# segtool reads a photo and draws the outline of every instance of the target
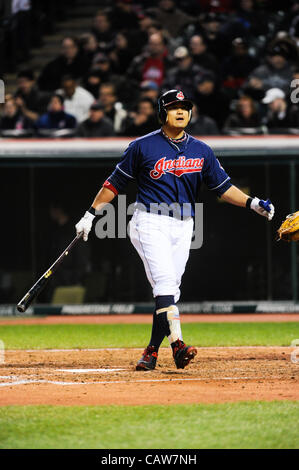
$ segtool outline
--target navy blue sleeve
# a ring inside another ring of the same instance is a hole
[[[128,147],[125,151],[122,158],[120,162],[104,184],[104,186],[109,187],[108,182],[110,185],[110,189],[116,189],[114,192],[117,193],[122,192],[125,188],[130,180],[134,180],[136,178],[138,170],[138,163],[140,159],[138,158],[139,154],[139,147],[135,140]]]
[[[207,150],[204,167],[202,172],[203,180],[207,186],[209,190],[214,190],[219,197],[231,186],[230,178],[221,165],[219,161],[216,157],[212,149],[207,146]]]

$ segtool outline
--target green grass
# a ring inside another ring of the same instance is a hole
[[[164,449],[200,449],[204,448],[217,449],[243,448],[250,449],[255,448],[282,449],[299,447],[299,409],[298,402],[242,402],[230,404],[199,405],[153,406],[107,406],[69,407],[47,406],[13,406],[0,408],[0,448],[76,448],[119,449],[159,448]]]
[[[61,325],[10,325],[0,326],[0,338],[4,343],[6,349],[30,349],[57,348],[61,349],[78,348],[123,347],[143,347],[149,340],[152,325],[137,324],[89,325],[84,324],[68,325]],[[299,322],[290,322],[288,323],[203,323],[183,324],[182,328],[185,341],[196,346],[282,346],[289,346],[292,340],[299,338]],[[163,345],[167,345],[166,339]]]

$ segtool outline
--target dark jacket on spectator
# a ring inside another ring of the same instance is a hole
[[[61,87],[61,80],[64,75],[70,75],[76,79],[83,77],[86,72],[88,68],[88,59],[81,55],[82,54],[77,54],[74,60],[69,64],[64,56],[60,56],[55,59],[47,64],[42,71],[38,79],[38,83],[40,90],[53,91]]]
[[[115,135],[112,122],[108,118],[104,117],[98,122],[94,122],[89,119],[82,122],[79,126],[77,130],[77,137],[107,137]]]
[[[208,116],[216,122],[219,129],[222,129],[224,122],[229,114],[229,104],[230,100],[226,94],[220,90],[216,89],[212,94],[206,95],[197,92],[194,100],[198,107],[200,113]]]
[[[102,33],[97,30],[97,29],[92,27],[91,32],[96,38],[99,44],[99,50],[103,52],[105,52],[110,48],[111,48],[115,34],[115,32],[110,29],[107,31]]]
[[[182,89],[190,99],[193,99],[195,95],[194,82],[194,77],[203,73],[203,69],[199,66],[191,62],[191,66],[186,69],[181,69],[180,67],[176,67],[170,70],[169,71],[163,84],[163,90],[165,91],[171,89]]]
[[[265,91],[272,88],[279,88],[288,93],[289,89],[290,83],[293,77],[292,68],[288,63],[283,68],[279,69],[274,68],[271,64],[267,63],[253,70],[249,78],[257,78],[261,80],[263,84],[263,88]]]
[[[77,123],[75,117],[62,111],[60,112],[49,112],[44,114],[36,121],[35,126],[38,129],[71,129],[75,128]]]
[[[203,115],[198,115],[194,120],[192,119],[188,126],[187,125],[186,131],[190,134],[194,136],[199,135],[219,135],[219,130],[215,121],[207,116]]]
[[[223,60],[222,69],[222,74],[223,86],[230,88],[238,88],[243,85],[243,84],[249,75],[258,65],[258,61],[254,58],[247,54],[242,56],[232,55],[228,56]]]
[[[186,25],[194,22],[194,17],[189,16],[180,9],[176,8],[172,10],[166,11],[159,7],[157,8],[152,8],[147,11],[154,14],[156,19],[170,35],[175,38],[179,33],[183,31],[183,29]]]
[[[191,54],[194,64],[195,64],[205,69],[213,71],[213,72],[217,72],[219,69],[219,65],[214,55],[207,52],[205,52],[201,54]]]
[[[13,117],[3,116],[0,119],[0,129],[3,130],[23,130],[33,129],[34,125],[32,121],[25,116],[23,114],[21,111],[18,111]]]
[[[251,116],[252,117],[246,118],[242,116],[238,113],[232,113],[227,119],[224,126],[224,131],[225,131],[232,128],[252,128],[261,126],[261,121],[260,116],[256,113]]]
[[[19,89],[18,88],[14,96],[22,98],[26,106],[26,108],[39,114],[41,114],[45,112],[50,98],[50,93],[42,92],[39,90],[37,86],[34,86],[28,94],[25,94]]]
[[[290,128],[294,128],[298,127],[299,123],[299,112],[297,107],[294,106],[289,109],[287,109],[285,113],[275,113],[270,110],[267,115],[265,121],[266,126],[270,129]]]
[[[121,8],[117,6],[115,6],[112,10],[109,16],[111,22],[113,26],[113,30],[116,31],[123,30],[128,31],[137,30],[139,26],[138,21],[138,17],[135,11],[125,11]]]
[[[127,119],[124,125],[124,131],[122,135],[135,137],[136,136],[141,136],[149,133],[156,130],[160,127],[160,124],[156,116],[152,115],[154,116],[149,116],[147,120],[143,123],[137,126],[131,118],[127,118]]]

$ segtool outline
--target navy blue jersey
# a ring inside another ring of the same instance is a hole
[[[169,206],[178,203],[182,209],[184,204],[191,206],[191,215],[194,215],[194,207],[202,182],[206,184],[209,189],[215,191],[219,197],[231,186],[230,178],[220,164],[210,147],[203,142],[187,134],[185,139],[179,143],[175,143],[166,137],[164,132],[160,129],[135,140],[129,144],[120,162],[104,184],[108,188],[112,189],[116,194],[124,190],[129,181],[136,180],[137,184],[137,202],[143,204],[149,212],[154,205],[165,203]]]

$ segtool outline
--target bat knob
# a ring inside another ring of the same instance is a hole
[[[18,304],[17,306],[17,310],[22,313],[26,312],[25,311],[25,305],[23,304]]]

